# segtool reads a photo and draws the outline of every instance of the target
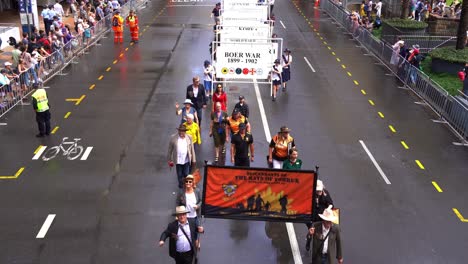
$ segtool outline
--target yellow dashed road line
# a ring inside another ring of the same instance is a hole
[[[416,163],[420,169],[425,170],[425,168],[422,163],[418,160],[415,160]]]
[[[38,145],[40,146],[35,150],[33,154],[36,154],[42,147],[42,145]]]
[[[16,179],[21,175],[25,168],[26,167],[22,167],[14,174],[16,175],[10,176],[0,176],[0,179]]]
[[[106,70],[106,72],[109,72],[111,69],[111,67],[108,67]]]
[[[432,181],[432,183],[434,187],[439,193],[443,192],[443,191],[438,184],[434,181]]]
[[[401,141],[402,146],[406,149],[409,149],[409,146],[403,141]]]
[[[92,84],[89,88],[89,90],[93,90],[94,89],[96,85],[94,84]]]
[[[68,118],[71,114],[71,112],[67,112],[64,117],[64,119],[68,119]]]
[[[368,100],[368,102],[371,104],[369,105],[375,106],[375,104],[372,100]]]
[[[358,81],[354,80],[353,81],[355,85],[359,85]]]
[[[58,130],[59,128],[57,125],[51,132],[51,134],[55,134]]]
[[[361,93],[364,95],[366,95],[366,91],[363,89],[361,89]]]
[[[343,64],[341,64],[341,67],[344,69],[346,69],[346,66]]]
[[[101,74],[98,78],[99,81],[103,79],[105,77],[102,75]]]
[[[114,59],[113,64],[116,64],[118,61],[119,60],[115,60]]]
[[[389,125],[389,130],[390,128],[391,132],[396,133],[397,132],[395,128],[391,125]]]
[[[384,116],[382,112],[378,112],[378,115],[382,118],[384,118]]]
[[[349,71],[347,72],[348,76],[352,77],[352,75]]]
[[[462,215],[458,210],[457,208],[452,208],[453,211],[460,220],[462,222],[468,222],[468,219],[465,219]]]

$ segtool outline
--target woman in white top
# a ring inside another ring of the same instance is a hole
[[[212,83],[214,75],[214,68],[208,60],[205,60],[204,63],[204,84],[206,95],[211,98]]]
[[[282,76],[283,92],[286,92],[286,87],[287,83],[291,78],[291,73],[290,69],[292,61],[291,51],[287,48],[284,50],[284,54],[282,56],[282,62],[283,60],[282,67]]]
[[[198,216],[200,212],[202,200],[201,193],[199,189],[195,187],[194,176],[190,174],[185,178],[185,186],[179,192],[177,198],[177,207],[182,205],[186,207],[190,211],[187,215],[188,221],[194,221],[198,224]]]
[[[280,60],[278,59],[276,59],[272,68],[271,74],[271,78],[273,82],[273,88],[272,101],[276,101],[276,97],[277,93],[278,90],[281,85],[281,80],[282,68],[280,64]]]

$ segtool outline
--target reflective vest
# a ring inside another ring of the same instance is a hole
[[[36,100],[37,104],[37,108],[36,111],[39,112],[44,112],[48,110],[49,110],[48,100],[47,95],[45,90],[41,88],[42,89],[37,89],[32,95],[32,97]]]
[[[287,139],[282,139],[279,135],[275,135],[273,138],[274,144],[275,142],[274,152],[275,156],[276,156],[279,158],[287,158],[289,154],[288,152],[291,147],[293,146],[291,146],[294,139],[290,136],[288,135]]]
[[[241,116],[236,120],[235,120],[231,117],[228,118],[229,125],[231,130],[233,134],[235,134],[239,132],[239,125],[242,123],[246,123],[246,119],[243,115],[239,115]]]
[[[136,21],[136,16],[128,16],[127,19],[127,21],[129,25],[129,27],[133,28],[133,27],[137,26]]]

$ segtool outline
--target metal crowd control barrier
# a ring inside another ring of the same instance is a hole
[[[33,82],[35,81],[32,75],[32,71],[45,83],[57,75],[66,75],[63,71],[70,63],[77,63],[77,58],[86,52],[92,46],[97,44],[111,28],[111,21],[113,14],[110,14],[90,28],[91,34],[90,38],[84,38],[83,34],[76,35],[68,42],[59,49],[43,59],[38,61],[38,64],[34,66],[26,72],[22,73],[17,77],[10,80],[10,84],[0,86],[0,118],[18,104],[25,104],[26,98],[34,89]],[[123,17],[127,16],[131,8],[129,2],[122,6],[120,10]],[[140,0],[133,4],[133,8],[138,7],[144,4],[146,0]]]
[[[468,107],[459,100],[452,96],[421,71],[412,65],[397,53],[394,52],[391,46],[373,36],[371,32],[361,27],[350,19],[350,13],[329,0],[322,0],[320,3],[323,10],[346,30],[364,48],[392,71],[401,81],[404,85],[404,88],[409,89],[423,101],[422,103],[431,108],[440,118],[433,121],[447,124],[451,129],[461,140],[461,142],[454,142],[454,144],[468,146]]]

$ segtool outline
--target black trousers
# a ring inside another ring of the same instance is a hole
[[[234,161],[235,160],[234,164],[235,166],[246,167],[250,167],[250,161],[249,157],[246,158],[236,157],[235,157]]]
[[[36,120],[38,125],[39,133],[42,135],[49,135],[51,131],[50,121],[51,115],[49,110],[42,112],[36,112]]]
[[[192,264],[194,255],[192,250],[190,251],[181,253],[177,252],[175,258],[176,264]]]

